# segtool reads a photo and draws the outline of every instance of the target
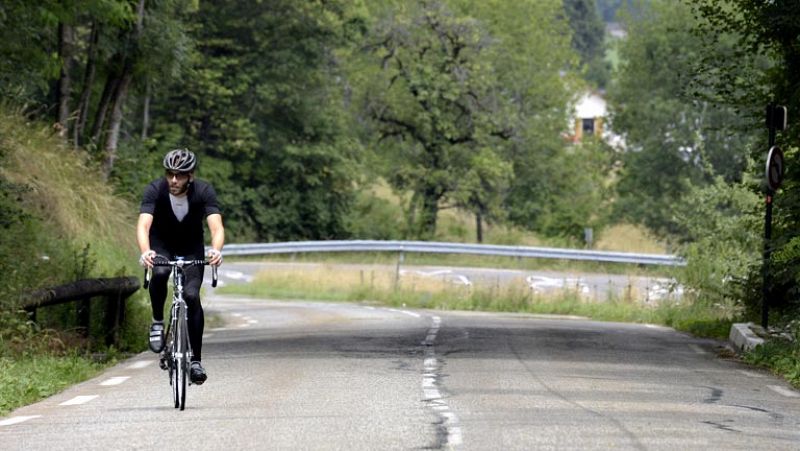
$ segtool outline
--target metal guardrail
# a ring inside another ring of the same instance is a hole
[[[471,244],[436,242],[410,241],[346,240],[335,241],[304,241],[271,243],[227,244],[224,251],[225,255],[237,255],[241,256],[319,252],[399,252],[457,254],[487,255],[526,258],[538,258],[623,263],[645,265],[682,266],[686,264],[682,258],[672,255],[630,253],[572,249],[518,246]]]

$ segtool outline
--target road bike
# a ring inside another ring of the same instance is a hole
[[[193,266],[210,265],[206,260],[185,260],[181,257],[172,260],[160,255],[156,255],[153,260],[155,266],[171,266],[171,275],[173,282],[173,292],[171,308],[170,321],[165,334],[166,344],[160,356],[160,365],[163,370],[167,370],[173,395],[174,407],[184,411],[186,397],[187,383],[192,384],[188,377],[192,357],[193,355],[189,338],[187,305],[183,297],[185,276],[184,269]],[[152,273],[152,269],[145,269],[144,288],[148,289]],[[217,266],[212,266],[212,288],[217,286]]]

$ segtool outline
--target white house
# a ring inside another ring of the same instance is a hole
[[[589,136],[595,136],[600,138],[613,147],[620,149],[625,147],[622,137],[611,132],[608,126],[607,119],[608,113],[606,100],[601,93],[595,92],[584,92],[578,96],[573,109],[573,115],[571,119],[571,125],[572,133],[569,139],[574,142],[578,142]]]
[[[597,93],[588,92],[581,95],[576,102],[574,109],[574,141],[581,141],[585,136],[592,135],[600,137],[603,133],[604,120],[607,115],[607,108],[605,99]]]

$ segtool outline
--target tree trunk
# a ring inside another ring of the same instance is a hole
[[[130,70],[126,70],[118,84],[114,97],[108,131],[104,148],[105,156],[102,167],[102,175],[104,180],[108,180],[112,170],[117,154],[118,142],[123,116],[123,108],[129,86],[132,79],[132,74]]]
[[[418,238],[428,240],[434,238],[436,233],[438,210],[438,204],[441,197],[440,190],[433,186],[427,186],[422,193],[422,204],[421,213],[419,219]]]
[[[476,235],[477,243],[483,243],[483,236],[482,223],[483,223],[482,219],[482,215],[480,211],[479,211],[475,213],[476,225]]]
[[[151,85],[150,80],[147,80],[146,85],[145,95],[143,107],[142,124],[141,139],[142,141],[147,140],[150,117],[149,113],[151,96]]]
[[[71,71],[74,47],[73,45],[74,31],[71,25],[59,23],[59,55],[62,61],[59,81],[58,86],[58,116],[57,120],[59,137],[66,139],[68,132],[70,112],[69,103],[71,91]]]
[[[99,142],[101,133],[102,133],[108,113],[108,108],[111,102],[113,96],[116,91],[120,80],[117,74],[111,73],[107,78],[95,116],[92,128],[92,142],[95,143]]]
[[[117,154],[118,141],[123,117],[123,109],[129,87],[133,77],[133,67],[134,57],[133,52],[129,50],[125,57],[118,84],[113,97],[113,104],[108,131],[104,148],[105,156],[102,167],[102,175],[104,180],[108,180],[114,165]],[[146,0],[139,0],[137,8],[137,23],[130,37],[131,43],[130,47],[135,48],[138,40],[141,34],[143,24],[144,12]]]
[[[74,129],[74,135],[73,139],[75,147],[79,147],[84,139],[83,135],[88,116],[91,96],[91,88],[94,82],[96,67],[96,59],[97,47],[99,40],[99,25],[93,21],[87,53],[87,57],[82,90],[78,106],[78,117]]]

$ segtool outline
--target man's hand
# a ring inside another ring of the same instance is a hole
[[[153,259],[157,253],[153,250],[149,250],[142,253],[140,257],[139,264],[146,268],[153,268]]]
[[[209,263],[209,264],[217,266],[221,264],[223,260],[223,259],[221,251],[212,248],[208,251],[207,255]]]

